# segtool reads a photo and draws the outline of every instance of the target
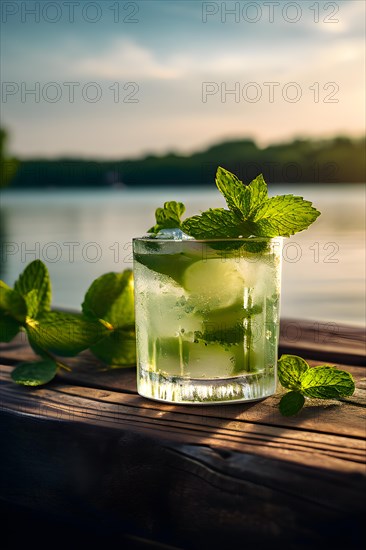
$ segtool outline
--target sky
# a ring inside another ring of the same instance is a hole
[[[261,146],[300,137],[330,137],[336,134],[359,136],[365,133],[365,1],[359,0],[278,2],[252,1],[201,2],[196,0],[158,1],[34,1],[1,2],[1,124],[8,129],[10,136],[10,152],[22,158],[48,158],[69,157],[118,159],[173,151],[188,154],[224,140],[251,137]]]

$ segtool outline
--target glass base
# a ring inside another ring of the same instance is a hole
[[[260,373],[252,373],[221,379],[217,378],[211,379],[198,379],[175,376],[165,376],[160,373],[150,371],[140,368],[138,376],[138,393],[142,396],[154,400],[177,404],[207,405],[228,404],[255,401],[271,396],[276,392],[276,376],[273,368]]]

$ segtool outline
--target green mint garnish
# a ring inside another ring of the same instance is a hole
[[[181,217],[185,211],[185,207],[183,203],[174,201],[165,202],[163,208],[157,208],[155,212],[156,224],[146,232],[156,234],[161,230],[166,229],[181,228]]]
[[[50,310],[51,298],[51,285],[47,268],[39,259],[28,265],[19,277],[13,289],[0,280],[0,342],[10,342],[22,328],[27,334],[29,343],[33,349],[43,360],[30,363],[23,363],[15,368],[12,374],[13,380],[19,384],[35,386],[47,383],[54,377],[58,368],[71,369],[66,365],[58,360],[56,356],[73,356],[88,348],[98,357],[116,366],[135,363],[135,340],[133,278],[131,269],[119,274],[106,274],[95,281],[88,291],[83,304],[84,314],[76,314]]]
[[[8,315],[19,322],[19,323],[24,322],[27,315],[27,305],[23,297],[16,291],[12,289],[2,281],[0,281],[0,313],[4,315]]]
[[[12,372],[10,377],[18,384],[28,386],[37,386],[46,384],[55,377],[57,370],[57,366],[55,362],[51,360],[43,360],[45,361],[40,361],[18,364]]]
[[[28,294],[32,292],[32,296],[28,298],[30,310],[27,315],[34,317],[45,312],[50,311],[51,297],[51,287],[49,274],[45,265],[39,260],[35,260],[29,264],[14,284],[14,290],[16,291],[27,300]]]
[[[267,186],[262,173],[246,186],[234,174],[219,166],[216,176],[216,184],[226,201],[228,209],[220,208],[211,209],[181,221],[181,217],[184,212],[184,207],[183,203],[168,202],[164,204],[164,208],[157,208],[156,213],[156,225],[148,231],[155,234],[161,229],[180,228],[187,234],[197,239],[214,239],[258,237],[272,238],[278,236],[288,237],[300,231],[307,229],[321,213],[313,207],[311,202],[305,200],[301,197],[290,194],[269,198]]]
[[[298,413],[302,408],[305,402],[304,396],[300,393],[296,391],[290,391],[283,396],[280,402],[279,407],[280,412],[284,416],[292,416]]]
[[[197,239],[233,238],[236,238],[240,236],[249,236],[248,229],[240,223],[235,213],[221,208],[207,210],[200,215],[198,215],[188,218],[182,222],[182,228],[185,233],[192,236]]]
[[[354,381],[351,374],[347,372],[328,365],[310,368],[306,361],[298,356],[288,355],[282,355],[278,362],[278,375],[281,385],[291,391],[283,396],[280,402],[280,411],[283,415],[288,416],[295,414],[300,411],[305,401],[305,397],[325,399],[335,399],[352,395],[355,389]]]
[[[80,314],[75,314],[53,311],[44,314],[37,319],[27,319],[26,327],[30,342],[35,345],[37,350],[41,348],[57,355],[66,356],[73,356],[88,348],[96,342],[102,339],[108,332],[108,328],[98,321],[86,318]]]
[[[27,316],[27,304],[23,297],[16,291],[12,289],[2,281],[0,281],[0,342],[10,342],[18,333]]]
[[[113,367],[134,364],[136,360],[134,303],[133,286],[133,274],[130,269],[122,273],[108,273],[96,279],[86,293],[82,307],[84,315],[96,320],[101,319],[108,325],[109,333],[102,339],[91,346],[92,352],[99,358]]]
[[[265,182],[262,174],[253,180],[249,185],[245,186],[235,175],[219,166],[216,176],[216,184],[219,190],[223,195],[230,210],[236,214],[239,219],[248,219],[249,217],[259,205],[268,198],[267,186]]]
[[[348,372],[327,365],[312,368],[301,377],[301,390],[304,395],[311,398],[317,398],[326,399],[344,397],[352,395],[355,389],[353,378]]]
[[[41,313],[40,310],[39,293],[37,289],[33,289],[24,296],[24,300],[26,304],[27,310],[27,316],[31,318],[37,318],[40,313]]]
[[[309,365],[305,360],[300,357],[292,355],[282,355],[280,360],[278,362],[278,377],[280,382],[283,387],[293,390],[298,391],[301,387],[301,378],[304,373],[309,369]]]
[[[312,207],[312,203],[305,200],[301,197],[290,195],[284,195],[282,196],[277,196],[267,199],[254,210],[249,218],[253,228],[253,232],[258,236],[269,237],[283,236],[288,237],[300,231],[307,229],[316,219],[321,214],[316,209]]]

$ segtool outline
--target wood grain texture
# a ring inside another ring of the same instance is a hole
[[[255,403],[206,407],[166,405],[144,399],[136,394],[135,371],[131,368],[108,371],[87,352],[66,362],[74,366],[72,374],[61,372],[51,384],[41,388],[26,388],[15,385],[9,377],[15,362],[32,359],[33,353],[23,338],[1,347],[0,395],[1,399],[1,501],[61,520],[67,525],[79,525],[89,536],[108,536],[124,542],[123,548],[259,548],[277,543],[287,544],[285,548],[360,547],[364,536],[363,518],[366,483],[365,434],[366,373],[362,367],[364,339],[361,330],[340,327],[333,354],[329,345],[330,362],[353,373],[357,388],[354,396],[338,401],[309,401],[297,417],[283,418],[277,409],[281,391],[274,396]],[[295,351],[303,356],[302,349],[311,350],[315,333],[311,323],[297,324],[303,336]],[[289,332],[281,338],[281,352],[289,350]],[[320,347],[309,359],[311,365],[319,364]],[[315,337],[326,339],[329,331],[325,329]]]
[[[316,359],[324,362],[360,365],[365,365],[366,344],[365,337],[365,329],[361,327],[346,326],[333,322],[305,321],[301,321],[290,319],[283,319],[280,325],[280,353],[299,354],[305,358]]]

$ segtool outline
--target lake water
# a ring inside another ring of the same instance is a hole
[[[224,206],[223,200],[217,190],[186,189],[131,190],[51,191],[6,191],[2,193],[1,208],[1,278],[11,286],[24,266],[37,257],[44,261],[50,270],[53,286],[53,306],[79,309],[85,292],[94,279],[105,272],[132,268],[131,238],[143,235],[154,222],[154,210],[166,200],[180,200],[186,204],[188,216],[210,207]],[[283,260],[283,276],[281,306],[281,317],[308,319],[315,321],[363,325],[365,321],[365,193],[363,186],[330,187],[319,186],[274,187],[270,194],[295,193],[312,201],[322,214],[310,229],[285,240]]]

